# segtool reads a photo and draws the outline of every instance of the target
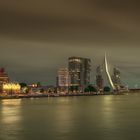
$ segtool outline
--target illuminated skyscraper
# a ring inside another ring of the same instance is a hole
[[[104,85],[108,87],[109,85],[110,87],[113,91],[119,91],[124,87],[121,82],[121,76],[120,78],[121,73],[120,73],[119,69],[115,68],[113,70],[113,75],[111,76],[110,72],[111,70],[108,64],[107,58],[106,56],[106,52],[105,54],[104,61],[102,65],[98,67],[97,66],[96,72],[97,74],[96,79],[96,83],[98,88],[102,86],[104,82]]]
[[[59,89],[59,91],[63,91],[64,92],[68,91],[68,87],[70,82],[69,73],[69,72],[67,68],[60,68],[58,71],[57,82],[57,86]]]
[[[121,74],[119,70],[120,69],[114,68],[113,70],[113,74],[112,78],[114,85],[116,88],[116,89],[120,89],[121,83],[121,75],[120,77]]]
[[[103,88],[103,82],[102,71],[102,67],[100,66],[98,66],[96,70],[96,83],[98,90],[102,90]]]
[[[69,71],[70,77],[70,86],[74,88],[76,90],[83,90],[86,86],[90,84],[90,78],[91,64],[91,60],[87,58],[75,57],[71,57],[67,60],[69,61],[68,64]]]

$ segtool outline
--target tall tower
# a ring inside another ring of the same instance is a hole
[[[70,84],[69,72],[67,68],[61,68],[58,70],[58,74],[57,79],[58,77],[57,82],[57,87],[58,87],[60,92],[68,92],[69,82]]]
[[[89,86],[90,81],[90,77],[91,65],[91,60],[87,58],[75,57],[70,57],[68,60],[68,65],[70,77],[70,82],[71,80],[70,85],[73,89],[74,87],[74,90],[83,90],[88,84]]]
[[[119,90],[121,86],[121,75],[120,77],[121,74],[119,70],[120,69],[114,68],[113,70],[113,74],[112,78],[114,85],[117,90]]]
[[[105,70],[105,72],[107,76],[107,78],[112,89],[115,90],[116,90],[116,89],[112,80],[109,72],[107,59],[106,54],[105,52],[104,62]]]
[[[102,71],[102,67],[100,66],[98,66],[96,70],[96,84],[99,91],[102,91],[103,89],[103,82]]]

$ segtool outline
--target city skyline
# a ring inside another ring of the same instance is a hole
[[[91,83],[95,82],[95,71],[98,64],[102,63],[105,51],[107,52],[109,63],[118,67],[121,71],[123,80],[127,85],[133,86],[139,84],[140,66],[139,67],[140,59],[139,53],[140,51],[140,43],[139,39],[140,31],[139,22],[140,24],[139,15],[140,10],[138,4],[140,3],[136,0],[132,1],[126,0],[116,1],[106,0],[108,1],[100,0],[90,0],[84,1],[74,0],[68,1],[46,0],[48,1],[41,0],[39,4],[35,1],[32,0],[20,2],[7,0],[7,1],[0,1],[0,15],[1,19],[0,26],[0,67],[5,67],[12,80],[29,82],[38,81],[49,84],[55,84],[57,72],[57,68],[67,66],[67,58],[70,56],[86,57],[92,59]]]
[[[45,82],[47,81],[46,77],[42,77],[46,79],[44,80],[42,79],[40,75],[40,78],[36,79],[35,78],[33,79],[29,79],[29,76],[25,81],[25,78],[23,79],[18,78],[18,76],[23,76],[21,75],[17,75],[17,73],[13,73],[15,74],[11,73],[11,75],[8,69],[6,69],[6,71],[8,74],[11,80],[11,81],[24,82],[30,84],[28,83],[32,83],[41,82],[43,86],[44,85],[56,85],[57,70],[62,67],[68,68],[68,59],[70,58],[68,58],[64,61],[66,61],[65,65],[59,64],[57,68],[58,69],[54,69],[54,75],[50,75],[53,77],[49,77],[55,80],[52,82],[48,81],[50,82]],[[129,81],[125,80],[128,78],[129,79],[128,77],[124,77],[128,74],[126,70],[126,74],[123,70],[122,79],[122,81],[124,85],[124,86],[133,87],[137,87],[138,89],[139,85],[139,80],[138,83],[136,79],[134,79],[134,82]],[[90,80],[90,84],[96,84],[96,68],[97,68],[99,64],[95,65],[92,62],[92,58],[91,61],[91,69]],[[108,67],[109,65],[109,72],[112,72],[109,74],[114,74],[112,73],[113,71],[113,67],[119,68],[122,68],[119,66],[115,67],[117,66],[114,64],[110,65],[109,63]],[[39,74],[36,70],[36,74],[38,75]],[[80,57],[78,56],[71,56],[74,57]],[[8,67],[1,67],[5,69],[6,68]],[[43,75],[44,75],[44,73],[40,73]],[[100,62],[103,63],[103,60]],[[24,75],[25,77],[28,75]],[[81,58],[83,57],[81,56],[80,56]]]
[[[132,86],[127,84],[124,79],[120,79],[120,73],[121,73],[118,67],[113,67],[114,65],[111,66],[107,61],[108,61],[106,55],[106,51],[105,54],[104,58],[103,63],[94,68],[95,70],[94,77],[92,77],[93,73],[90,72],[92,71],[91,67],[93,67],[92,63],[90,58],[85,58],[76,56],[72,56],[68,58],[67,59],[67,65],[62,67],[59,67],[56,71],[55,83],[51,85],[58,86],[57,85],[59,84],[58,80],[61,80],[57,77],[59,76],[59,72],[65,74],[61,71],[66,71],[67,69],[67,75],[69,72],[69,77],[71,74],[71,67],[72,69],[72,73],[75,68],[76,72],[79,68],[79,72],[81,73],[77,78],[80,76],[82,81],[80,82],[87,82],[82,80],[88,80],[88,83],[85,85],[91,85],[89,84],[97,85],[98,87],[97,78],[101,73],[101,77],[106,81],[104,84],[104,85],[109,86],[113,88],[111,84],[112,81],[114,84],[118,81],[120,85],[121,85],[122,82],[122,85],[128,87],[132,87]],[[18,79],[14,81],[9,75],[9,77],[10,81],[17,82],[24,82],[28,84],[34,83],[38,83],[38,82],[42,84],[43,85],[50,85],[52,84],[43,83],[42,81],[38,81],[36,78],[34,81],[31,82],[29,81],[19,81]],[[0,69],[2,70],[0,71],[6,72],[5,74],[8,72],[4,70],[6,69],[4,67]],[[117,81],[114,81],[114,77],[112,76],[119,76],[117,80],[116,78]],[[135,84],[134,87],[137,88],[139,87],[138,84]],[[108,76],[108,73],[111,79],[111,82]],[[90,73],[87,75],[84,74],[88,72]],[[83,77],[83,79],[81,76],[87,76],[86,78]],[[102,73],[105,72],[102,76],[101,72]],[[64,80],[62,77],[62,81],[65,83],[63,80]],[[106,66],[107,68],[109,70],[106,70]],[[69,63],[73,62],[72,63],[72,64]],[[83,71],[84,73],[81,72]],[[55,76],[54,74],[53,77]],[[70,81],[72,82],[69,78]]]

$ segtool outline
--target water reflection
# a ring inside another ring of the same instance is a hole
[[[41,139],[56,140],[78,140],[76,139],[84,140],[88,138],[90,140],[96,139],[109,140],[116,140],[133,139],[136,137],[140,137],[139,131],[140,129],[140,114],[139,112],[140,108],[139,104],[140,100],[137,96],[111,96],[102,96],[67,98],[43,98],[31,100],[26,99],[18,100],[6,100],[0,101],[0,140],[37,140]]]
[[[104,127],[111,128],[113,127],[115,119],[115,112],[114,103],[114,99],[113,101],[114,97],[112,96],[107,96],[103,98],[102,115],[101,114],[102,118],[102,122],[104,126]]]
[[[14,123],[20,120],[21,117],[20,112],[20,106],[21,100],[4,100],[2,101],[1,112],[1,119],[2,123],[4,123],[9,124]]]
[[[66,101],[66,102],[65,102],[61,100],[60,102],[62,101],[63,104],[57,106],[57,108],[55,112],[56,116],[57,116],[55,126],[58,130],[62,130],[63,133],[69,133],[67,132],[71,131],[72,127],[71,129],[73,122],[72,123],[73,118],[72,120],[73,116],[73,113],[70,111],[72,111],[72,107],[68,105],[67,104],[67,99]]]
[[[21,115],[21,100],[17,99],[16,100],[12,99],[14,100],[3,100],[1,101],[0,112],[0,139],[7,139],[5,140],[12,139],[18,139],[18,132],[20,131],[21,125],[20,127]]]

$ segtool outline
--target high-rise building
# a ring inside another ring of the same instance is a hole
[[[68,68],[60,68],[58,71],[57,82],[57,86],[59,91],[62,92],[67,92],[68,90],[69,85],[70,81]]]
[[[114,68],[113,71],[112,77],[110,73],[111,70],[109,66],[107,58],[106,53],[105,54],[104,61],[102,65],[98,67],[97,66],[96,72],[97,74],[96,79],[96,83],[97,87],[102,87],[103,84],[105,87],[109,87],[108,86],[110,87],[112,91],[120,91],[125,89],[126,90],[122,84],[121,79],[121,74],[119,69],[118,68]]]
[[[120,77],[121,74],[119,70],[120,69],[114,68],[113,71],[112,82],[113,80],[114,86],[117,88],[115,89],[119,89],[121,85],[121,75]]]
[[[87,58],[75,57],[70,57],[68,60],[68,65],[70,77],[70,87],[74,88],[71,90],[83,90],[86,86],[90,84],[90,78],[91,64],[91,60]]]
[[[96,83],[98,90],[103,90],[103,82],[102,71],[102,67],[100,66],[98,66],[96,70]]]

